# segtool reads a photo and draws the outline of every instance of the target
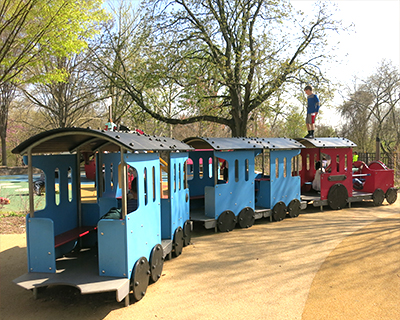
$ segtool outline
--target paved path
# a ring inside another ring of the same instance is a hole
[[[279,222],[259,221],[251,228],[243,230],[237,229],[229,233],[217,233],[197,227],[193,244],[185,248],[181,256],[165,263],[161,280],[149,287],[143,300],[126,308],[116,302],[113,293],[82,296],[76,289],[65,287],[49,288],[34,302],[31,293],[14,285],[11,280],[26,272],[25,235],[0,235],[0,242],[0,305],[0,317],[6,319],[76,319],[198,319],[347,319],[400,319],[400,200],[393,205],[375,207],[371,204],[353,204],[353,208],[337,211],[327,210],[323,212],[311,208],[297,218]]]

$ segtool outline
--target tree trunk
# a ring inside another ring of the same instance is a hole
[[[2,160],[2,164],[3,166],[7,166],[7,159],[6,140],[5,135],[4,137],[2,133],[1,137],[1,141],[2,147],[1,146]]]

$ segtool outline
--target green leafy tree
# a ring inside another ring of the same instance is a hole
[[[40,75],[28,74],[24,71],[36,67],[42,63],[41,56],[65,57],[72,53],[77,53],[87,46],[86,40],[98,32],[97,25],[106,17],[101,0],[79,0],[75,1],[65,0],[1,0],[0,5],[0,37],[2,44],[0,48],[0,83],[1,91],[5,92],[8,87],[23,83],[61,81],[67,76],[64,69],[55,69]],[[1,122],[0,133],[2,144],[2,151],[6,149],[7,123],[10,102],[0,104],[1,115],[4,120]],[[2,162],[6,165],[6,154],[2,152]]]
[[[315,13],[312,17],[307,17],[293,10],[288,1],[268,0],[239,0],[234,2],[221,0],[183,0],[167,1],[154,0],[143,2],[144,13],[142,23],[146,23],[145,32],[152,31],[142,42],[136,56],[141,58],[140,69],[131,69],[132,58],[127,60],[119,57],[124,72],[115,73],[112,80],[116,86],[128,93],[133,101],[142,109],[156,119],[171,124],[187,124],[202,121],[214,122],[230,128],[232,136],[246,136],[247,126],[253,112],[265,105],[284,84],[303,83],[311,78],[314,85],[324,81],[321,65],[331,59],[327,42],[330,32],[338,32],[342,27],[334,18],[327,2],[319,2],[316,8],[309,10]],[[180,95],[174,98],[173,104],[175,112],[171,114],[166,114],[152,107],[146,95],[170,83],[180,91]],[[111,70],[104,61],[102,67]]]

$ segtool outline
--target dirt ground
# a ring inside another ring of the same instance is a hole
[[[123,303],[116,302],[114,293],[83,295],[77,289],[64,286],[49,287],[34,301],[32,293],[15,285],[12,280],[27,272],[25,234],[0,234],[0,319],[127,319],[290,319],[387,319],[400,320],[400,199],[395,204],[376,207],[369,203],[360,203],[339,211],[326,210],[322,212],[310,207],[297,218],[274,222],[260,220],[250,229],[237,229],[228,233],[215,233],[196,224],[192,244],[184,249],[181,256],[165,263],[161,279],[157,283],[150,285],[144,298],[139,302],[125,308]]]

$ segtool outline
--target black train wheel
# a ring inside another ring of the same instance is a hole
[[[377,206],[383,205],[382,204],[385,198],[385,194],[383,190],[379,188],[377,188],[373,193],[373,203]]]
[[[183,232],[184,246],[188,246],[190,243],[191,239],[192,229],[191,224],[189,220],[187,220],[184,224],[183,228]]]
[[[397,199],[397,190],[395,188],[391,187],[386,192],[385,196],[388,203],[391,204],[395,203]]]
[[[289,204],[287,209],[288,211],[288,215],[292,218],[293,218],[297,217],[300,213],[301,208],[301,204],[299,200],[297,199],[293,199]]]
[[[251,227],[254,223],[255,219],[254,211],[252,208],[248,207],[247,207],[243,209],[242,209],[238,216],[238,222],[240,227],[243,228],[247,228]]]
[[[132,274],[131,283],[133,291],[134,299],[137,301],[141,300],[144,296],[146,292],[149,282],[150,272],[149,268],[150,269],[148,261],[145,257],[140,257],[142,258],[138,259],[134,266],[133,272]]]
[[[181,227],[178,227],[175,231],[174,235],[173,244],[173,251],[172,253],[174,257],[178,257],[182,252],[183,247],[184,243],[184,238],[183,231]]]
[[[348,197],[348,193],[346,188],[343,184],[337,183],[331,187],[328,193],[328,203],[331,209],[335,210],[339,210],[345,207],[347,203]]]
[[[275,221],[279,221],[283,220],[286,216],[286,211],[287,211],[285,203],[281,201],[277,202],[279,203],[276,203],[272,210],[272,214],[273,218]]]
[[[219,231],[223,232],[227,232],[232,231],[235,227],[237,220],[236,216],[235,215],[232,211],[228,210],[227,210],[223,212],[222,212],[218,218],[217,220],[217,224]]]
[[[152,282],[156,282],[161,276],[161,275],[163,268],[164,261],[163,256],[163,249],[161,245],[157,244],[152,250],[150,257],[150,264],[151,280]]]

